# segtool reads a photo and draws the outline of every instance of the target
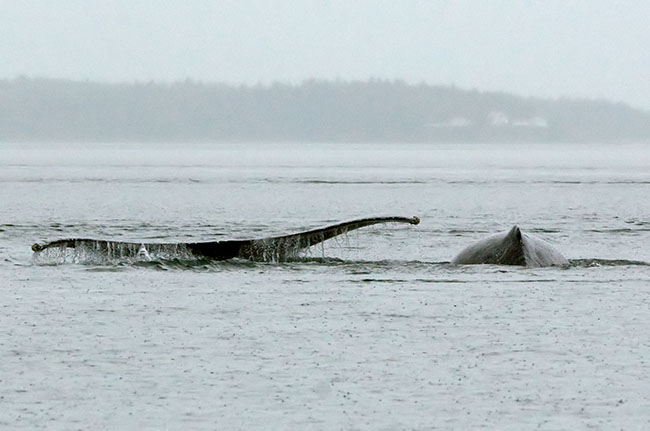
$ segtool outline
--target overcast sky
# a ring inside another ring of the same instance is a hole
[[[21,75],[103,81],[150,81],[165,82],[188,79],[252,84],[276,81],[298,83],[309,78],[363,80],[373,77],[442,84],[544,97],[573,96],[596,98],[602,97],[650,110],[650,3],[646,0],[542,0],[433,0],[427,1],[303,0],[287,1],[151,0],[84,0],[40,1],[0,0],[0,78],[12,78]]]

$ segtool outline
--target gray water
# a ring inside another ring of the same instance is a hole
[[[566,145],[552,144],[415,145],[266,144],[254,145],[59,145],[1,144],[0,158],[0,429],[24,430],[43,429],[370,429],[648,429],[650,422],[650,147],[646,145]],[[381,215],[420,216],[421,225],[382,225],[365,228],[322,244],[287,262],[210,261],[181,255],[126,259],[68,253],[33,255],[31,243],[73,237],[143,242],[186,242],[279,235],[360,217]],[[448,263],[457,251],[484,235],[508,229],[514,224],[547,240],[571,259],[571,267],[535,269],[492,266],[454,266]]]

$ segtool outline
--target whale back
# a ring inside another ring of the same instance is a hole
[[[540,238],[527,233],[523,233],[524,251],[526,262],[526,266],[531,267],[565,266],[569,265],[568,259],[560,252],[545,241]]]
[[[455,264],[485,264],[512,265],[534,267],[559,266],[567,265],[568,261],[562,254],[540,238],[523,232],[515,225],[510,231],[498,233],[487,237],[465,248],[451,262]]]

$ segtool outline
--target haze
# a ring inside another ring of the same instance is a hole
[[[366,80],[370,78],[403,79],[410,83],[452,84],[465,88],[506,91],[526,96],[603,98],[650,110],[650,33],[647,29],[650,10],[646,1],[615,2],[610,0],[568,1],[347,1],[191,1],[68,1],[63,3],[44,1],[22,2],[0,0],[0,80],[26,76],[114,82],[150,81],[167,82],[189,79],[201,81],[250,84],[275,82],[297,83],[310,78],[323,79]]]

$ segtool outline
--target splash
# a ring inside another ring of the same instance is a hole
[[[115,264],[159,261],[179,259],[184,260],[190,260],[196,258],[185,244],[155,244],[115,242],[111,241],[82,239],[80,240],[71,240],[59,245],[45,248],[35,253],[33,259],[36,264]]]

